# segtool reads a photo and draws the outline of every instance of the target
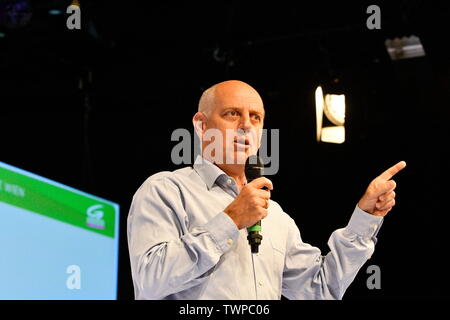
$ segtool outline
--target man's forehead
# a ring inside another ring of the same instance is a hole
[[[263,103],[260,97],[257,93],[248,92],[244,92],[235,92],[229,93],[222,95],[216,95],[215,100],[215,106],[221,109],[228,108],[232,108],[247,109],[255,111],[263,112],[264,108]]]

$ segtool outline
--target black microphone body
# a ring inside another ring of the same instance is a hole
[[[245,173],[248,184],[255,179],[263,176],[264,170],[264,166],[260,158],[255,155],[251,155],[247,160],[245,164]],[[262,229],[261,226],[261,221],[258,221],[256,224],[248,228],[247,227],[248,233],[247,239],[251,247],[251,253],[259,253],[259,245],[261,244],[263,236],[259,233]]]

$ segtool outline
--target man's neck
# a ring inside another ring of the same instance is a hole
[[[246,183],[245,170],[244,172],[245,167],[244,165],[236,164],[214,164],[217,166],[229,176],[233,178],[236,182],[239,190],[243,189],[242,188]]]

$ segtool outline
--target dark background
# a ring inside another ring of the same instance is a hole
[[[332,231],[345,225],[357,202],[370,181],[383,171],[400,160],[407,161],[407,168],[396,176],[397,206],[385,219],[375,253],[359,273],[343,299],[448,298],[447,254],[449,217],[447,180],[448,168],[449,77],[448,44],[449,3],[444,1],[274,2],[188,2],[180,4],[145,1],[81,1],[82,29],[69,31],[66,27],[68,1],[0,1],[0,108],[0,161],[4,162],[119,203],[121,207],[119,299],[133,299],[133,293],[126,239],[126,219],[132,196],[143,181],[153,173],[178,168],[171,163],[170,152],[176,143],[169,140],[175,128],[191,128],[191,119],[203,90],[220,81],[234,79],[246,81],[260,91],[267,112],[266,127],[280,129],[280,171],[272,179],[275,186],[272,196],[297,222],[304,240],[327,252],[327,240]],[[347,141],[340,145],[316,143],[314,91],[319,83],[330,92],[345,92],[347,103]],[[426,52],[426,57],[391,61],[384,45],[387,38],[413,35],[419,36]],[[381,290],[368,290],[366,268],[372,263],[381,267]],[[368,30],[366,9],[372,3],[381,7],[381,30]],[[22,3],[20,20],[12,22],[5,9],[14,3]],[[61,15],[48,15],[49,8],[63,10]]]

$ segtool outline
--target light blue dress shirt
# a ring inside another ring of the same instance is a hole
[[[376,236],[384,218],[371,215],[356,207],[347,226],[333,232],[328,242],[330,252],[323,257],[318,248],[303,242],[298,228],[292,218],[284,212],[277,202],[270,199],[269,214],[262,222],[262,232],[263,240],[258,254],[252,254],[247,239],[246,229],[239,230],[229,216],[222,211],[236,198],[239,191],[233,178],[226,175],[221,169],[199,156],[192,167],[187,167],[171,172],[161,172],[151,176],[144,182],[134,195],[128,218],[128,241],[133,281],[136,299],[280,299],[282,294],[289,299],[341,299],[360,268],[372,255],[376,241]]]

